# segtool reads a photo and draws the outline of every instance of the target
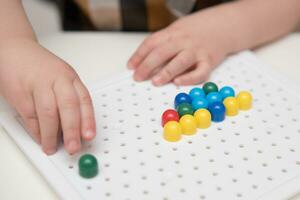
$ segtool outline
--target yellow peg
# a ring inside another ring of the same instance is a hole
[[[210,112],[206,109],[198,109],[194,114],[194,116],[196,120],[198,128],[204,129],[209,127],[211,124],[211,116]]]
[[[179,122],[182,128],[182,133],[185,135],[192,135],[196,133],[197,128],[197,124],[195,119],[194,116],[190,115],[191,114],[187,114],[181,117]]]
[[[182,129],[180,125],[177,121],[170,121],[166,123],[164,127],[164,131],[163,135],[164,139],[170,142],[175,142],[180,140],[181,138],[182,133]]]
[[[241,91],[237,96],[237,100],[239,105],[239,109],[242,110],[249,110],[252,106],[252,96],[249,92],[245,91]]]
[[[234,97],[227,97],[223,102],[224,105],[226,109],[226,115],[229,116],[234,116],[238,114],[239,105],[237,99]]]

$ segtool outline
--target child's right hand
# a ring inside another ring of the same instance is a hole
[[[71,154],[76,153],[81,147],[81,137],[85,140],[90,140],[94,138],[96,134],[93,108],[91,99],[89,93],[74,70],[66,63],[45,49],[36,42],[31,40],[14,40],[1,42],[0,51],[0,92],[5,98],[18,112],[22,118],[28,131],[37,143],[41,144],[42,148],[48,155],[56,152],[61,133],[63,133],[63,137],[65,149]]]

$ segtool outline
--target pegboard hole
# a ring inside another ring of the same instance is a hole
[[[138,149],[138,152],[141,153],[143,152],[143,149]]]
[[[122,135],[126,133],[123,131],[118,132]]]
[[[183,176],[182,174],[178,174],[177,176],[180,180]]]
[[[259,187],[256,185],[252,185],[253,190],[254,189],[257,189]]]
[[[159,132],[156,130],[151,131],[156,134],[157,133]]]
[[[264,152],[262,150],[258,150],[257,152],[258,154],[262,154]]]
[[[236,193],[238,194],[236,196],[240,198],[244,196],[240,193]]]
[[[109,152],[110,151],[106,150],[105,149],[104,154],[109,154]]]
[[[160,184],[161,186],[165,186],[167,184],[165,182],[161,182]]]
[[[199,185],[203,184],[202,183],[201,179],[200,181],[199,179],[196,183]]]
[[[264,167],[268,167],[267,163],[263,163],[262,166]]]
[[[228,168],[232,168],[231,169],[235,167],[231,164],[230,165],[229,163]]]
[[[217,172],[213,172],[212,175],[213,176],[218,176],[218,173]]]

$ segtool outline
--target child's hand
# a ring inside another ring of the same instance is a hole
[[[95,123],[92,102],[87,90],[74,70],[66,63],[39,45],[37,42],[29,40],[15,40],[13,41],[6,41],[0,45],[0,91],[6,99],[19,113],[25,123],[26,127],[35,141],[41,144],[45,153],[52,154],[56,152],[58,143],[62,131],[65,149],[71,154],[76,153],[81,148],[81,137],[85,140],[92,140],[95,136]]]
[[[172,81],[177,85],[182,85],[195,84],[203,81],[208,78],[209,74],[216,65],[223,60],[227,53],[226,45],[226,33],[221,32],[223,26],[224,26],[222,18],[219,13],[218,13],[213,10],[206,10],[180,19],[164,29],[149,36],[140,46],[133,55],[128,62],[128,67],[134,70],[134,80],[141,81],[151,78],[154,85],[162,85]]]

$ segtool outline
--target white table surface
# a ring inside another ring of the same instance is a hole
[[[42,3],[36,3],[36,0],[25,0],[25,6],[31,21],[38,34],[40,42],[47,48],[70,63],[80,75],[84,82],[91,82],[98,80],[107,76],[124,70],[127,59],[136,47],[146,35],[144,34],[103,33],[63,33],[59,31],[59,27],[55,20],[58,20],[57,15],[52,12],[55,8],[51,5]],[[5,131],[0,127],[0,199],[7,200],[22,199],[39,200],[58,199],[52,189],[16,145],[9,137]],[[281,40],[264,47],[256,51],[257,56],[289,78],[300,84],[300,58],[300,33],[292,34]],[[6,105],[0,100],[0,111],[6,110]],[[38,20],[39,16],[43,15],[51,18],[48,19]],[[295,200],[300,200],[300,195],[292,199]],[[47,8],[46,12],[43,8]]]

